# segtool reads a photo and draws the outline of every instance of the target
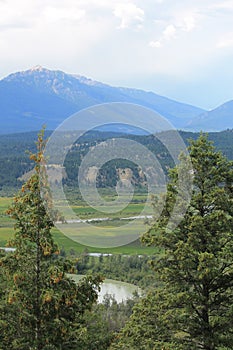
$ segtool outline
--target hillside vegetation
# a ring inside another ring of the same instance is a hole
[[[15,192],[15,188],[20,187],[25,178],[22,176],[33,168],[33,164],[25,151],[35,152],[35,145],[34,141],[36,137],[37,132],[30,132],[28,133],[20,133],[0,136],[0,165],[1,169],[0,178],[0,195],[10,195]],[[77,175],[80,164],[83,158],[88,152],[90,148],[102,142],[111,137],[122,137],[129,138],[145,146],[157,156],[165,174],[167,174],[168,169],[174,166],[173,161],[168,151],[154,135],[129,135],[117,133],[92,131],[88,133],[78,140],[67,155],[64,163],[66,176],[64,182],[67,186],[72,187],[77,185]],[[145,188],[145,179],[142,175],[138,166],[127,160],[117,159],[108,162],[102,167],[97,178],[97,187],[102,188],[111,188],[115,187],[117,182],[120,178],[121,174],[125,172],[129,174],[131,182],[139,189]],[[217,149],[221,151],[229,160],[233,159],[233,130],[225,130],[227,131],[209,133],[209,139],[213,141]],[[186,132],[182,131],[179,133],[187,145],[189,139],[197,140],[199,133]],[[46,138],[52,133],[47,130]]]

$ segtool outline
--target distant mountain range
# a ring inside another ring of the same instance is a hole
[[[187,124],[186,129],[197,131],[201,130],[206,131],[218,131],[222,130],[231,129],[233,128],[233,100],[231,100],[208,112],[205,112],[201,114],[192,120]]]
[[[137,104],[147,107],[157,112],[168,119],[173,126],[178,129],[199,131],[197,130],[217,131],[233,128],[233,101],[230,101],[215,109],[209,112],[197,107],[187,104],[181,103],[154,93],[136,89],[132,89],[120,87],[113,87],[87,78],[82,76],[67,74],[61,71],[54,71],[46,69],[40,66],[37,66],[32,69],[12,74],[8,76],[0,81],[0,112],[1,126],[0,133],[3,134],[36,130],[41,129],[42,125],[46,123],[47,129],[53,130],[63,121],[72,114],[88,107],[98,104],[112,102],[125,102]]]

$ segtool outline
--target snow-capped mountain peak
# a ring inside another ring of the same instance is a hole
[[[47,70],[40,65],[37,65],[33,67],[29,70],[32,71],[37,71],[42,72],[40,71]]]

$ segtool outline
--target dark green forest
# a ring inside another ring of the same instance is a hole
[[[19,188],[24,180],[20,177],[33,168],[33,162],[29,159],[26,151],[35,152],[35,146],[36,132],[24,133],[5,135],[0,135],[0,166],[1,170],[0,179],[0,193],[3,195],[13,195],[15,186]],[[64,164],[67,176],[64,180],[64,184],[70,187],[76,186],[78,170],[82,159],[92,147],[104,141],[110,137],[123,137],[131,139],[144,145],[158,157],[158,159],[166,175],[169,169],[175,165],[168,151],[155,136],[151,135],[141,136],[107,132],[91,131],[81,137],[78,142],[74,144],[72,148],[68,153]],[[119,179],[116,169],[123,168],[128,168],[132,170],[133,174],[133,179],[134,185],[140,189],[144,187],[144,178],[139,176],[139,169],[137,165],[129,161],[120,159],[107,162],[100,170],[97,179],[97,187],[102,188],[109,188],[114,187]],[[224,155],[229,159],[233,159],[233,130],[225,130],[227,131],[209,133],[209,139],[213,141],[217,150],[221,150]],[[198,133],[180,131],[181,136],[187,145],[189,139],[197,139],[199,135]],[[44,136],[48,137],[52,132],[46,131]]]

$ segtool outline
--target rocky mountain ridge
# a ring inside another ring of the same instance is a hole
[[[54,129],[63,121],[72,114],[88,107],[98,104],[116,102],[124,102],[138,104],[151,109],[157,112],[169,120],[175,128],[182,129],[195,118],[206,111],[197,107],[183,103],[158,95],[153,92],[121,87],[115,87],[95,81],[80,75],[67,74],[61,71],[55,71],[44,68],[40,65],[28,70],[11,74],[0,81],[0,105],[1,133],[10,133],[37,130],[41,128],[42,124],[46,124],[48,129]]]

